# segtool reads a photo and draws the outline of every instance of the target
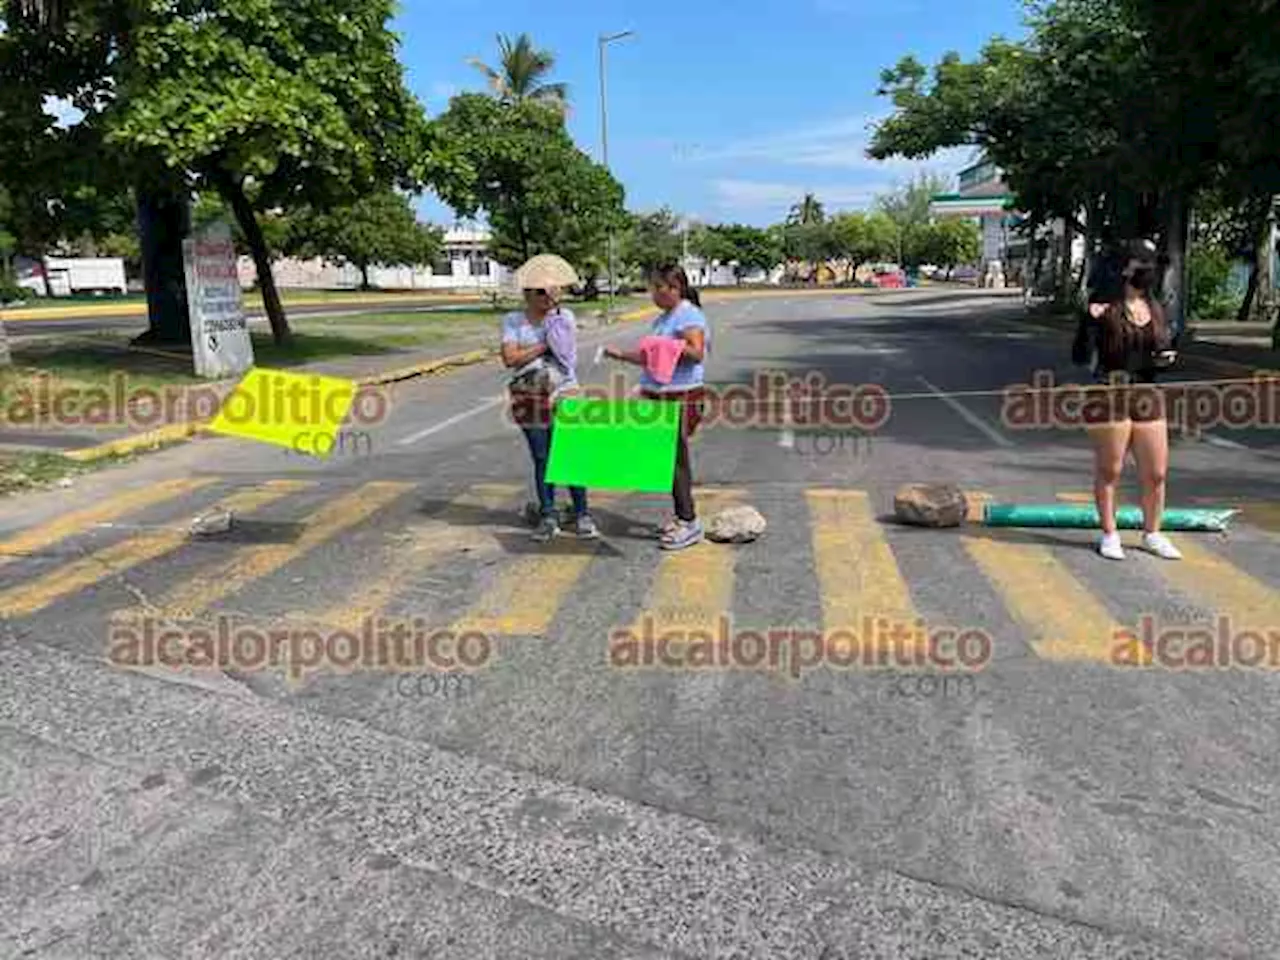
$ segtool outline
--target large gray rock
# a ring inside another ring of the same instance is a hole
[[[765,519],[760,513],[750,506],[736,506],[722,511],[712,518],[708,526],[706,536],[712,541],[730,543],[744,543],[754,541],[765,531],[767,525]]]
[[[966,521],[968,505],[962,490],[957,486],[946,484],[914,484],[902,487],[896,494],[894,504],[896,517],[903,523],[919,526],[939,528],[960,526]]]
[[[231,528],[233,521],[233,516],[230,512],[223,509],[216,509],[208,513],[197,516],[192,521],[190,527],[190,534],[195,537],[219,535],[228,532]]]

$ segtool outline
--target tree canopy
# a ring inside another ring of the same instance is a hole
[[[604,249],[610,229],[621,230],[627,225],[623,188],[604,167],[591,161],[574,143],[556,114],[533,102],[506,102],[479,94],[462,94],[452,99],[448,110],[435,121],[437,135],[448,141],[451,153],[459,161],[459,173],[436,184],[442,200],[464,217],[485,211],[492,234],[490,254],[504,266],[516,266],[538,253],[553,252],[583,268]]]
[[[370,289],[369,268],[375,265],[417,265],[431,262],[439,252],[443,241],[441,230],[419,223],[408,198],[392,190],[382,190],[362,198],[347,206],[326,210],[300,209],[290,216],[283,245],[289,252],[305,257],[320,257],[350,264],[361,271],[362,289]]]

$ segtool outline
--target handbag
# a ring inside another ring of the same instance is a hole
[[[552,395],[568,380],[567,374],[554,359],[545,356],[538,358],[520,369],[508,382],[508,388],[511,393],[523,395]]]

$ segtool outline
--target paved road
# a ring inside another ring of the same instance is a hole
[[[889,421],[870,438],[800,436],[783,446],[776,426],[713,426],[694,445],[701,510],[749,502],[770,521],[761,541],[662,555],[641,528],[665,512],[664,497],[596,497],[604,541],[534,547],[515,517],[528,489],[523,443],[500,415],[501,372],[491,366],[397,387],[387,422],[325,464],[227,439],[199,441],[52,492],[0,505],[0,955],[54,957],[808,958],[1269,957],[1280,955],[1280,756],[1275,672],[1115,667],[1113,634],[1150,616],[1160,628],[1230,617],[1230,630],[1280,631],[1275,430],[1217,431],[1232,447],[1179,438],[1171,481],[1173,502],[1233,502],[1247,511],[1228,536],[1181,535],[1182,565],[1133,552],[1124,565],[1097,559],[1086,531],[909,530],[880,522],[901,482],[945,480],[999,500],[1055,501],[1087,490],[1089,451],[1074,430],[1021,431],[1002,423],[999,389],[1049,368],[1068,378],[1065,343],[1019,326],[1008,298],[942,292],[934,295],[769,298],[713,304],[715,383],[746,382],[763,368],[885,386],[895,397]],[[795,679],[784,669],[631,668],[610,660],[610,631],[649,621],[657,632],[722,628],[732,631],[825,630],[877,616],[990,638],[990,660],[969,680],[898,669],[808,667]],[[309,672],[291,684],[284,667],[222,671],[113,667],[106,652],[173,622],[189,626],[188,649],[211,643],[218,629],[357,631],[374,616],[491,638],[491,649],[436,647],[480,663],[470,675]],[[230,497],[240,519],[229,535],[192,542],[183,533],[193,512]]]

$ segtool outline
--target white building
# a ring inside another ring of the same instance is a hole
[[[490,235],[488,231],[474,226],[456,225],[446,231],[440,257],[434,264],[384,266],[370,267],[369,280],[372,288],[390,290],[488,291],[509,283],[511,271],[492,260],[487,251]],[[360,289],[361,271],[352,265],[331,262],[318,258],[306,261],[283,257],[273,262],[273,274],[280,289]],[[256,284],[257,272],[251,257],[240,257],[239,272],[242,286],[248,288]]]
[[[980,226],[982,243],[979,283],[1003,286],[1007,282],[1018,282],[1035,263],[1030,239],[1015,229],[1024,221],[1024,215],[1016,209],[1015,198],[1003,180],[1003,173],[997,165],[982,157],[979,162],[960,171],[957,193],[935,195],[931,200],[930,213],[933,217],[963,217],[975,220]],[[1043,275],[1061,249],[1065,238],[1064,224],[1060,219],[1043,226],[1037,239],[1047,243],[1048,255],[1041,260],[1042,277],[1033,279],[1033,287],[1043,280]],[[1073,268],[1078,268],[1085,255],[1085,238],[1077,236],[1073,240],[1070,261]]]

